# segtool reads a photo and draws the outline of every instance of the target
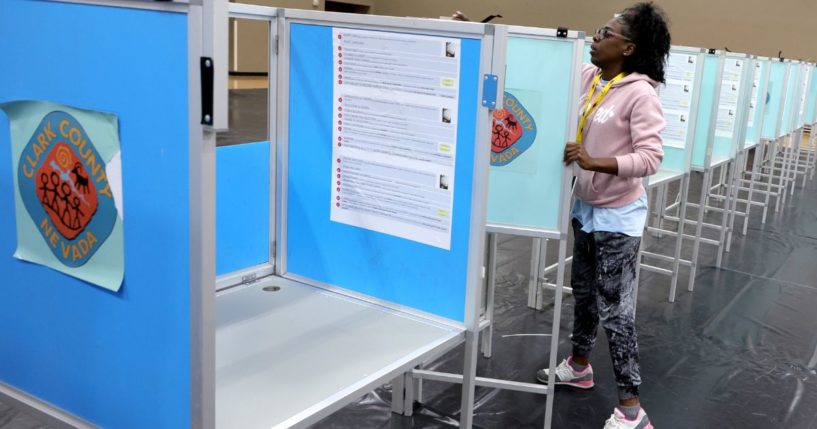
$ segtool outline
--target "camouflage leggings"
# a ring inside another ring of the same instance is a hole
[[[597,328],[600,321],[606,332],[620,399],[630,399],[638,396],[638,387],[641,383],[636,329],[634,315],[634,287],[636,279],[636,260],[640,245],[641,237],[631,237],[621,233],[601,232],[588,233],[581,231],[581,223],[573,218],[574,242],[571,282],[575,304],[573,334],[572,339],[574,356],[589,357],[595,344]]]

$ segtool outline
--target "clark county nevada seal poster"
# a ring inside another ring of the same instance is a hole
[[[42,265],[112,291],[118,291],[122,284],[124,273],[120,149],[117,117],[110,114],[79,109],[42,101],[16,101],[0,105],[9,119],[15,198],[15,209],[17,232],[17,248],[14,256],[18,259]]]
[[[507,165],[518,158],[533,145],[537,132],[536,124],[531,114],[514,95],[506,91],[504,95],[503,108],[495,110],[493,114],[493,123],[490,165],[495,167]]]

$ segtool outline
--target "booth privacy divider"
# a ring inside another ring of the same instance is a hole
[[[15,193],[9,137],[19,125],[0,112],[0,235],[7,238],[0,247],[0,321],[6,328],[0,331],[0,393],[5,401],[40,411],[49,424],[83,427],[149,428],[213,427],[214,419],[213,285],[214,281],[214,126],[227,119],[201,90],[215,88],[209,77],[225,63],[203,35],[212,29],[213,3],[125,1],[0,1],[0,45],[4,60],[0,72],[0,104],[23,100],[44,101],[117,116],[121,148],[121,209],[125,275],[118,292],[111,292],[46,267],[14,259],[15,224],[37,221],[26,217],[14,218]],[[71,154],[85,157],[89,170],[52,176],[59,190],[43,191],[66,202],[50,205],[69,229],[60,231],[66,241],[80,224],[66,220],[72,214],[89,213],[92,179],[101,177],[100,164],[90,162],[89,145],[106,143],[85,141],[53,124],[54,144],[42,145],[42,156],[56,156],[49,166],[62,170]],[[49,233],[49,243],[59,237]]]

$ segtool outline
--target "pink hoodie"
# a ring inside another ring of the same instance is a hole
[[[645,193],[641,178],[656,173],[663,158],[661,133],[666,126],[660,102],[655,90],[657,83],[644,74],[632,73],[613,85],[605,98],[587,120],[582,144],[591,157],[615,157],[618,164],[618,176],[609,174],[584,170],[574,163],[574,174],[576,178],[575,195],[583,201],[597,207],[618,208],[634,202]],[[580,105],[582,109],[593,80],[599,69],[592,65],[585,65],[582,71],[582,95]],[[596,92],[596,96],[601,89],[600,85]]]

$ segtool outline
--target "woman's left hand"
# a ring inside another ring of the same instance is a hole
[[[574,142],[568,142],[565,148],[564,155],[564,163],[568,165],[573,162],[577,163],[579,167],[585,170],[595,170],[595,159],[588,154],[583,146]]]

